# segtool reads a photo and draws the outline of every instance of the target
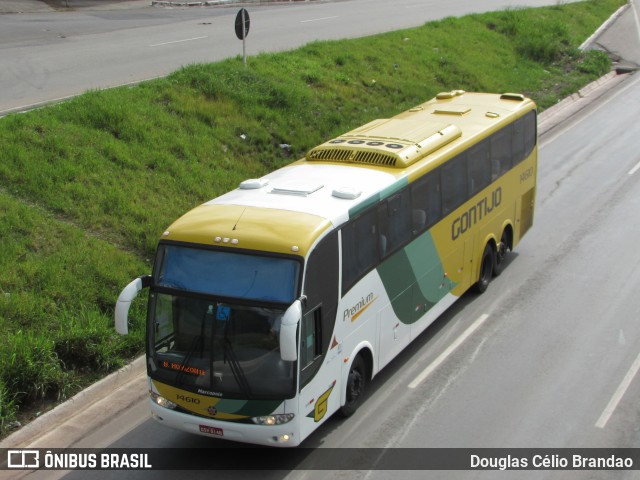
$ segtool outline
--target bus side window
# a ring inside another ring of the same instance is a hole
[[[363,275],[376,265],[379,257],[378,245],[379,237],[377,225],[377,213],[376,209],[371,209],[343,228],[342,233],[343,253],[342,251],[343,263],[343,293],[354,284]]]
[[[537,142],[537,130],[536,111],[534,110],[529,112],[522,118],[524,125],[524,145],[525,149],[524,154],[525,158],[529,156],[534,148]]]
[[[491,165],[490,146],[489,141],[485,140],[474,146],[468,151],[469,197],[473,196],[483,189],[491,183]]]
[[[440,172],[440,170],[436,169],[418,180],[412,184],[411,189],[412,217],[412,230],[413,236],[421,233],[437,222],[441,216]]]
[[[525,156],[525,146],[524,123],[524,118],[520,118],[513,123],[512,150],[513,160],[514,166],[524,160]]]
[[[491,151],[492,173],[492,180],[495,180],[507,172],[512,167],[511,158],[511,133],[512,127],[509,125],[491,136]]]
[[[321,309],[319,308],[305,314],[302,320],[301,342],[300,357],[300,365],[301,371],[304,370],[314,362],[322,353],[321,318]]]
[[[445,164],[441,167],[442,171],[441,186],[442,184],[442,202],[443,214],[447,215],[468,199],[467,180],[467,157],[465,153],[462,153]]]
[[[378,211],[378,218],[380,234],[379,246],[380,252],[380,258],[382,258],[398,249],[409,241],[411,232],[410,221],[409,195],[408,188],[393,196],[379,206]]]

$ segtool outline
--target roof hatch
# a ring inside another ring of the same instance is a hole
[[[305,183],[301,182],[292,182],[275,187],[271,191],[271,193],[278,194],[291,195],[304,196],[306,197],[319,190],[324,186],[323,184],[308,182]]]
[[[463,116],[471,111],[471,107],[461,106],[448,105],[442,108],[438,108],[433,111],[434,114],[445,115],[450,115]]]

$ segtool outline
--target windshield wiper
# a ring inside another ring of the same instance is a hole
[[[181,383],[182,376],[185,372],[186,368],[185,368],[190,362],[193,355],[195,351],[199,348],[201,353],[200,356],[202,357],[204,349],[204,343],[203,339],[205,334],[205,322],[207,314],[211,312],[211,306],[204,312],[201,322],[201,330],[200,334],[194,337],[184,358],[180,365],[180,369],[176,378],[176,383]]]
[[[173,341],[175,341],[175,334],[172,332],[156,342],[155,347],[156,352],[165,347],[170,350],[172,340]]]
[[[240,363],[237,358],[231,342],[228,336],[228,329],[232,319],[230,319],[225,326],[224,333],[224,350],[225,360],[229,359],[229,364],[234,377],[244,394],[250,399],[253,397],[250,385]]]
[[[177,375],[176,380],[177,383],[182,383],[181,380],[186,370],[186,366],[189,364],[192,357],[194,353],[199,347],[202,343],[202,335],[198,335],[193,338],[188,351],[180,365],[180,368]]]

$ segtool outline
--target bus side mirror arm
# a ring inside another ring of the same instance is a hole
[[[136,278],[123,289],[118,298],[115,309],[115,328],[117,333],[125,335],[128,334],[128,314],[131,303],[142,289],[151,286],[152,277],[149,275]]]
[[[297,361],[297,332],[298,326],[302,317],[302,304],[301,299],[297,299],[285,312],[281,321],[280,334],[279,338],[281,359],[284,361]]]

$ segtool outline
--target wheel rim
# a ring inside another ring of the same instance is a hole
[[[501,238],[501,240],[496,253],[496,264],[501,265],[504,261],[509,251],[508,242],[506,232],[504,232]]]

